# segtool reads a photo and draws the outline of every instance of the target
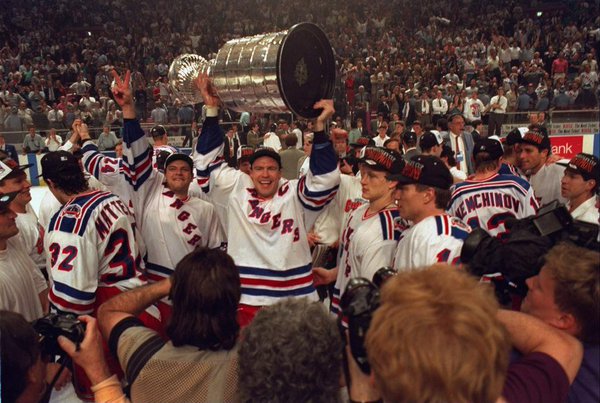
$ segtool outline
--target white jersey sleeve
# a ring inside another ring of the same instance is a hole
[[[44,245],[49,257],[47,267],[52,280],[52,285],[49,295],[51,306],[54,311],[76,314],[93,314],[101,301],[97,301],[98,287],[116,287],[121,290],[131,289],[144,283],[139,279],[141,258],[135,240],[130,211],[119,198],[108,192],[94,191],[74,198],[55,214],[51,220],[44,241]]]
[[[21,240],[24,247],[28,251],[29,255],[38,267],[45,267],[46,261],[46,255],[44,251],[43,244],[44,228],[39,224],[37,215],[29,203],[27,204],[25,213],[21,213],[17,214],[16,222],[19,229],[19,234],[17,235]]]
[[[459,264],[463,242],[471,231],[469,227],[457,218],[445,214],[428,217],[410,228],[401,235],[394,259],[393,266],[397,271],[408,271],[427,267],[435,263]]]

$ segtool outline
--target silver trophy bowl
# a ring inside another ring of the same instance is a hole
[[[202,102],[202,98],[194,83],[199,73],[206,73],[211,79],[221,99],[227,108],[239,112],[284,113],[290,111],[301,117],[312,118],[318,116],[319,111],[313,109],[313,104],[321,99],[332,99],[335,82],[335,62],[332,48],[324,32],[313,23],[300,23],[285,31],[252,36],[229,41],[219,50],[215,59],[208,61],[200,56],[191,54],[183,54],[174,59],[169,69],[168,79],[174,93],[183,103],[194,104]]]

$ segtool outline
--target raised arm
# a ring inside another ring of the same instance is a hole
[[[313,139],[313,147],[309,162],[309,172],[298,181],[298,196],[302,205],[305,210],[305,222],[306,228],[311,228],[321,210],[334,198],[340,183],[340,173],[337,164],[337,158],[331,142],[325,132],[325,127],[329,118],[332,116],[335,111],[332,100],[321,100],[314,104],[314,109],[323,109],[317,118],[315,124],[315,131]]]

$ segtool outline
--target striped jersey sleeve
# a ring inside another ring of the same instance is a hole
[[[123,160],[122,167],[125,178],[134,191],[138,191],[143,184],[151,177],[154,172],[152,165],[152,157],[153,151],[149,144],[148,140],[145,133],[142,129],[138,120],[132,119],[124,119],[123,139],[124,143],[123,152]]]
[[[98,151],[98,147],[91,141],[86,141],[82,148],[83,156],[82,160],[85,170],[96,178],[104,185],[112,188],[120,184],[124,179],[123,174],[122,160],[108,157]]]

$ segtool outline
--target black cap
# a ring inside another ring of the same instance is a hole
[[[79,160],[76,156],[66,151],[56,151],[54,152],[50,152],[43,156],[40,162],[42,171],[41,176],[46,180],[59,178],[63,174],[81,171]]]
[[[13,199],[17,196],[19,192],[14,192],[10,193],[0,193],[0,213],[4,213],[9,207]]]
[[[391,180],[396,180],[401,184],[419,184],[444,189],[449,189],[453,183],[453,179],[451,173],[442,160],[437,157],[428,155],[419,155],[414,157],[404,165],[403,169],[399,175],[391,175],[387,178]]]
[[[360,162],[364,163],[371,168],[378,171],[384,171],[393,174],[399,174],[403,168],[404,162],[402,157],[398,152],[381,147],[366,147],[362,156]]]
[[[5,158],[0,161],[0,180],[13,178],[22,173],[28,168],[34,164],[20,165],[17,162],[10,158]]]
[[[480,153],[486,153],[490,156],[485,160],[489,161],[493,161],[498,159],[504,155],[503,148],[500,142],[496,140],[488,138],[484,138],[477,141],[474,146],[473,153],[474,158]]]
[[[421,137],[419,141],[420,148],[423,150],[427,150],[435,146],[443,144],[443,139],[441,135],[438,131],[426,131]]]
[[[510,131],[504,140],[507,145],[511,146],[522,142],[523,141],[523,137],[526,129],[524,128],[514,128],[514,129]]]
[[[405,143],[416,143],[417,139],[416,133],[411,131],[405,131],[402,136],[404,144]]]
[[[156,125],[150,129],[150,134],[153,137],[159,137],[165,135],[167,132],[163,125]]]
[[[187,163],[193,171],[194,166],[193,161],[191,157],[185,154],[181,153],[173,153],[167,157],[165,161],[164,167],[165,169],[172,163],[176,161],[183,161]]]
[[[582,176],[584,180],[595,180],[598,184],[600,181],[600,170],[599,161],[598,157],[590,154],[584,153],[579,153],[569,161],[569,162],[566,166],[566,170],[573,172]]]
[[[250,156],[250,164],[253,165],[256,160],[262,157],[269,157],[275,160],[278,164],[280,168],[282,167],[280,155],[274,149],[266,147],[262,147],[264,148],[259,148],[254,152],[252,156]]]
[[[530,130],[523,136],[522,143],[536,146],[540,150],[550,150],[551,144],[548,135],[542,132],[536,131],[532,131]]]

